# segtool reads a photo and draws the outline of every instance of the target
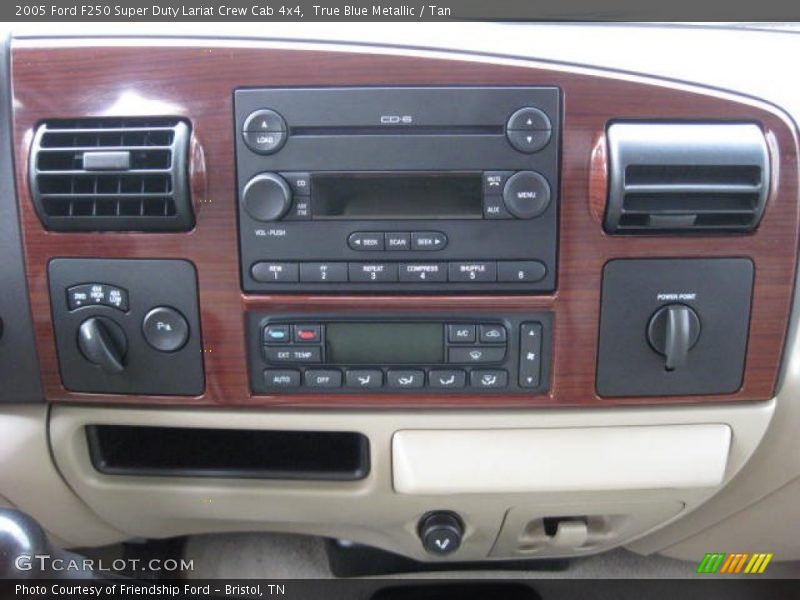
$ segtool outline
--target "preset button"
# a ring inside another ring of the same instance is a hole
[[[447,282],[447,267],[446,263],[406,263],[399,266],[399,281],[404,282],[420,282],[424,283]]]
[[[396,282],[398,279],[398,265],[390,263],[349,263],[349,280],[356,283],[365,282],[369,283]]]
[[[451,262],[449,265],[449,281],[454,282],[492,282],[496,281],[496,274],[497,266],[495,262]]]
[[[498,261],[498,281],[503,282],[518,282],[525,283],[536,282],[544,279],[547,272],[545,265],[538,261]]]
[[[251,275],[255,281],[262,283],[272,283],[295,282],[299,281],[299,268],[297,263],[289,263],[285,262],[281,263],[273,262],[256,262],[251,269]]]
[[[347,282],[348,278],[348,268],[347,263],[328,262],[314,262],[310,263],[300,263],[300,281],[312,283],[332,283]]]

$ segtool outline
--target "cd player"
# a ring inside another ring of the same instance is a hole
[[[559,175],[560,91],[551,87],[249,89],[235,91],[236,145],[242,285],[247,292],[530,292],[555,290]]]

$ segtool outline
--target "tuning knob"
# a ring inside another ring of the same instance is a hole
[[[254,177],[245,185],[241,199],[243,207],[249,216],[258,221],[273,221],[281,218],[290,208],[292,198],[291,189],[283,178],[273,173],[263,173]]]
[[[701,329],[699,317],[695,311],[687,305],[679,304],[672,304],[661,307],[651,318],[648,326],[647,335],[648,341],[654,350],[665,357],[665,369],[671,371],[685,364],[689,352],[698,341]]]
[[[83,355],[88,361],[97,365],[108,374],[118,374],[124,370],[124,360],[127,350],[127,340],[124,332],[118,324],[109,318],[105,317],[91,317],[81,324],[78,331],[78,345]]]

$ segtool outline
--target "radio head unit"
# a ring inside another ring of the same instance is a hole
[[[551,291],[555,289],[558,202],[560,103],[557,87],[451,88],[356,88],[236,90],[235,103],[242,289],[249,292],[402,291],[418,292]]]

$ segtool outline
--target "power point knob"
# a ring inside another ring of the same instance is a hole
[[[686,363],[689,352],[696,344],[700,336],[701,327],[698,315],[692,308],[686,305],[677,303],[664,306],[657,310],[651,318],[647,330],[647,339],[654,350],[665,357],[665,369],[672,372]]]

